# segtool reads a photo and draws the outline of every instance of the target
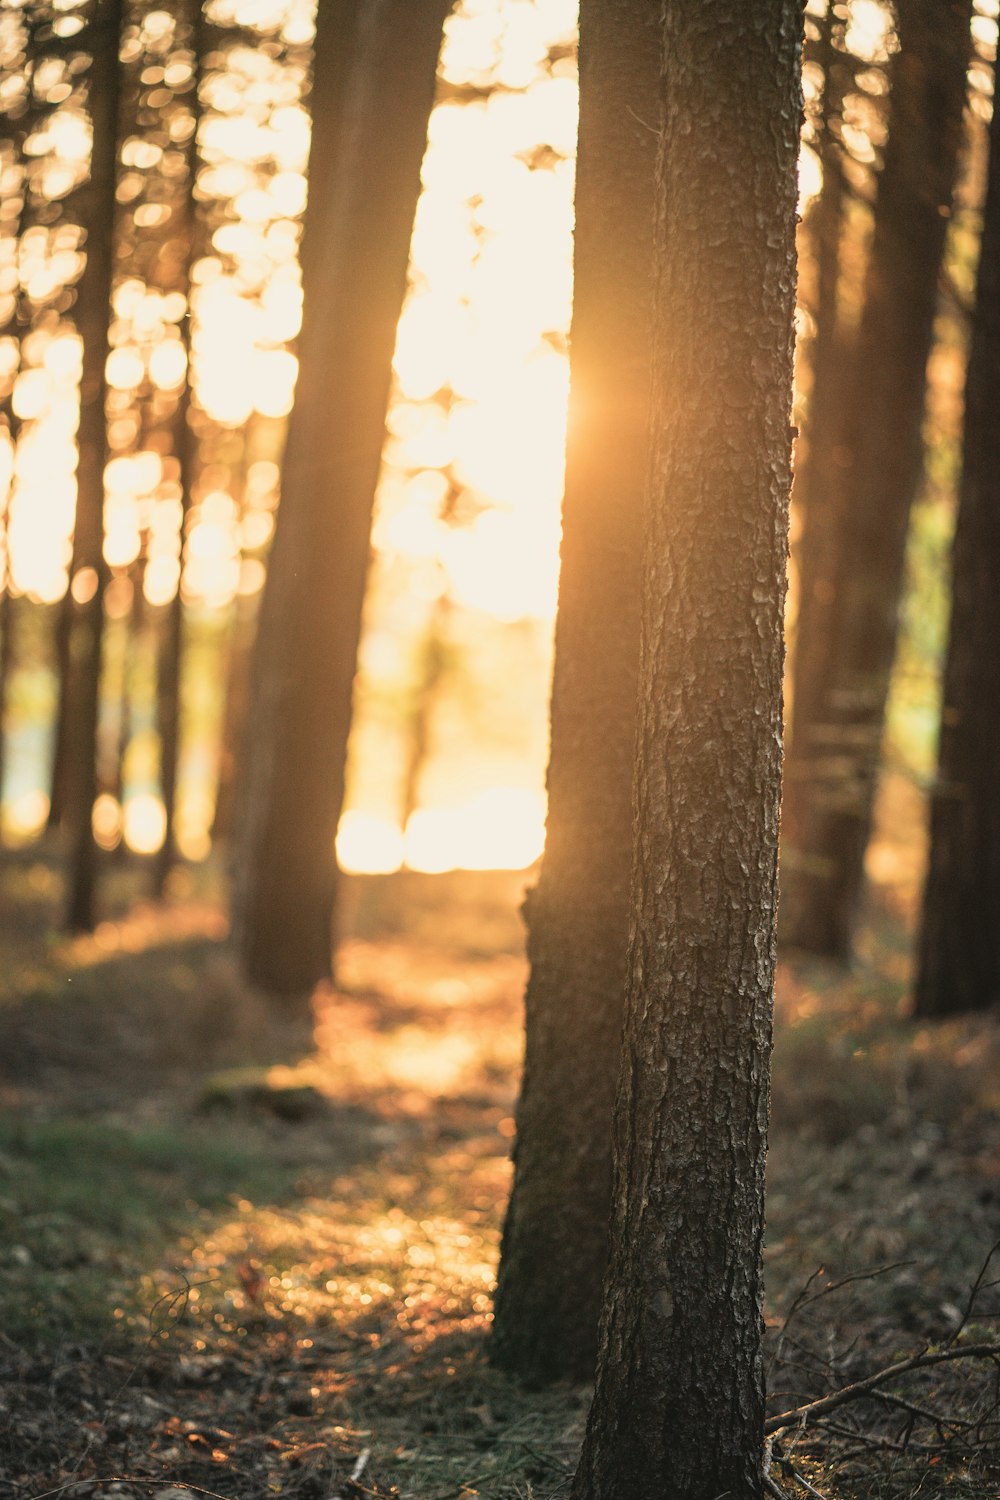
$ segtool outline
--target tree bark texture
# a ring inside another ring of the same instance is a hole
[[[381,455],[395,331],[404,295],[409,247],[444,20],[451,6],[444,0],[322,0],[318,17],[310,191],[304,245],[305,319],[299,348],[300,374],[284,460],[282,494],[261,617],[241,798],[243,824],[234,874],[234,930],[239,957],[249,981],[272,993],[302,994],[331,973],[331,927],[336,871],[333,844],[342,804],[353,682],[370,543],[371,512]]]
[[[77,322],[83,348],[75,521],[70,598],[71,610],[68,705],[70,707],[65,728],[67,822],[71,833],[67,922],[71,930],[89,930],[94,924],[97,848],[92,832],[92,812],[97,793],[96,739],[103,657],[104,589],[109,574],[103,553],[104,470],[107,452],[105,369],[109,348],[110,298],[114,271],[114,225],[115,225],[120,65],[118,62],[124,0],[107,0],[97,8],[94,21],[88,103],[93,132],[91,171],[85,199],[86,262],[78,293]],[[73,583],[86,579],[79,602],[71,590]]]
[[[932,1017],[988,1008],[1000,1002],[1000,805],[997,798],[997,748],[1000,744],[1000,430],[996,405],[1000,384],[1000,108],[991,124],[989,168],[975,311],[966,384],[963,470],[954,544],[952,610],[944,679],[938,779],[932,803],[930,862],[923,903],[915,1008],[917,1016]]]
[[[785,578],[788,510],[802,14],[798,0],[668,0],[664,10],[663,137],[656,175],[657,294],[654,323],[653,452],[646,518],[635,784],[635,854],[621,1081],[615,1108],[615,1176],[610,1257],[595,1397],[574,1490],[575,1500],[757,1500],[762,1491],[761,1249],[774,960]]]
[[[892,67],[888,145],[878,183],[874,230],[839,471],[833,476],[835,514],[827,529],[833,554],[832,582],[802,573],[803,598],[824,585],[828,608],[803,614],[797,643],[793,734],[786,775],[782,894],[782,939],[839,960],[848,957],[871,825],[886,705],[895,647],[909,516],[923,468],[922,432],[927,360],[931,349],[938,283],[962,135],[971,16],[970,0],[902,0],[898,9],[899,50]]]
[[[518,1110],[514,1182],[502,1243],[492,1344],[492,1360],[529,1381],[592,1377],[596,1355],[601,1288],[606,1263],[611,1186],[611,1117],[619,1063],[632,850],[631,805],[641,572],[642,503],[647,473],[652,301],[653,184],[659,116],[660,6],[657,0],[583,0],[580,15],[580,119],[577,176],[571,402],[552,704],[546,848],[540,879],[527,904],[530,977],[527,989],[525,1070]]]

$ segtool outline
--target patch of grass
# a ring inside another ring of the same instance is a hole
[[[294,1170],[214,1126],[141,1131],[82,1118],[37,1122],[0,1120],[0,1233],[4,1246],[5,1273],[0,1280],[0,1324],[10,1338],[25,1343],[97,1336],[116,1326],[114,1308],[135,1304],[135,1290],[142,1275],[163,1255],[168,1242],[203,1217],[241,1198],[280,1203],[294,1191]]]

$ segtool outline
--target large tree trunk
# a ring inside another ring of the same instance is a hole
[[[638,649],[642,503],[647,472],[652,300],[653,183],[659,113],[660,6],[647,0],[583,0],[580,18],[580,118],[572,355],[572,395],[552,704],[546,849],[539,883],[529,900],[525,1070],[518,1110],[514,1184],[502,1244],[492,1346],[492,1359],[526,1379],[589,1378],[594,1371],[602,1278],[606,1264],[611,1185],[611,1118],[620,1049],[631,860],[631,795]]]
[[[938,282],[961,140],[971,17],[970,0],[901,0],[898,16],[900,50],[892,67],[889,138],[878,186],[873,242],[853,363],[852,397],[835,484],[835,515],[825,518],[835,552],[834,581],[802,573],[802,598],[823,597],[824,609],[804,612],[798,636],[793,731],[786,776],[782,893],[782,938],[791,944],[840,959],[848,957],[870,830],[889,683],[895,647],[909,514],[921,475],[925,372],[932,341]]]
[[[383,441],[395,330],[405,289],[408,252],[447,0],[361,0],[319,7],[309,201],[304,246],[305,317],[299,351],[300,373],[284,461],[282,495],[262,610],[241,792],[243,827],[238,842],[233,914],[237,949],[248,980],[273,993],[302,994],[331,973],[331,926],[335,882],[334,839],[342,804],[352,691],[370,542],[371,512]]]
[[[930,863],[924,898],[915,1009],[918,1016],[936,1017],[1000,1004],[1000,803],[997,796],[997,748],[1000,742],[1000,431],[996,406],[1000,383],[1000,109],[996,109],[991,126],[989,171],[976,304],[966,386],[963,472],[953,555],[953,602],[944,683],[938,779],[932,805]]]
[[[635,852],[622,1075],[615,1111],[615,1179],[610,1256],[595,1397],[574,1490],[575,1500],[759,1500],[765,1395],[760,1351],[764,1172],[772,1005],[781,747],[782,625],[787,538],[802,13],[798,0],[669,0],[664,9],[663,138],[656,179],[658,288],[654,321],[653,452],[644,559],[635,792]]]
[[[97,854],[92,828],[92,810],[97,791],[96,746],[103,647],[104,591],[108,573],[103,551],[104,468],[106,459],[105,377],[114,259],[114,231],[120,74],[119,51],[124,0],[106,0],[94,19],[88,97],[93,133],[90,180],[86,192],[86,263],[78,294],[77,322],[83,344],[77,478],[77,497],[71,584],[72,621],[69,669],[70,732],[66,742],[67,815],[71,841],[67,921],[72,930],[88,930],[93,926]]]

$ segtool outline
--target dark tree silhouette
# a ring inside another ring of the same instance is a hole
[[[0,404],[0,420],[10,447],[11,477],[3,513],[3,559],[0,568],[0,813],[5,777],[9,687],[15,660],[15,636],[17,621],[13,595],[10,544],[11,503],[14,489],[14,464],[20,432],[20,423],[14,405],[15,380],[13,378]],[[25,97],[11,132],[11,142],[21,174],[20,203],[13,229],[16,256],[19,260],[21,238],[30,219],[31,201],[31,184],[25,147],[37,119],[39,110],[34,88],[39,30],[37,20],[29,13],[24,19],[23,63],[25,78]],[[18,365],[21,340],[30,323],[31,308],[20,279],[14,291],[12,309],[5,332],[18,340]]]
[[[887,696],[894,653],[909,513],[921,476],[925,371],[932,340],[939,276],[961,140],[971,19],[970,0],[903,0],[898,9],[899,49],[891,69],[889,138],[878,182],[874,229],[861,321],[853,351],[849,402],[839,443],[842,455],[825,501],[835,512],[821,517],[825,545],[803,548],[802,598],[823,608],[804,608],[797,638],[793,731],[787,768],[783,835],[782,938],[790,943],[836,958],[848,957],[872,816]]]
[[[408,251],[444,20],[451,6],[445,0],[361,0],[319,6],[314,87],[314,128],[303,251],[305,306],[298,389],[285,451],[281,500],[261,615],[241,793],[242,827],[236,852],[233,915],[236,946],[247,978],[272,994],[303,994],[331,972],[331,926],[336,874],[333,844],[342,804],[353,682],[370,543],[371,514],[383,440],[395,330],[404,296]]]
[[[781,743],[782,617],[787,540],[802,12],[798,0],[735,0],[706,7],[698,0],[671,0],[664,9],[663,142],[657,169],[652,459],[644,557],[635,790],[635,850],[622,1075],[615,1110],[615,1178],[610,1256],[595,1397],[574,1489],[576,1499],[758,1500],[762,1492],[761,1252],[772,1000]]]
[[[1000,738],[1000,426],[997,417],[997,394],[1000,389],[1000,109],[994,111],[990,132],[989,167],[975,311],[966,384],[963,470],[953,554],[952,612],[944,676],[938,778],[932,804],[930,858],[918,946],[919,962],[915,1001],[916,1014],[927,1018],[992,1007],[1000,1001],[1000,812],[996,784],[996,756]]]
[[[645,0],[584,0],[580,15],[580,114],[572,340],[572,395],[552,704],[546,849],[540,880],[527,905],[531,973],[526,996],[526,1062],[517,1119],[514,1186],[504,1228],[491,1355],[496,1362],[530,1380],[591,1376],[594,1367],[611,1194],[611,1118],[619,1059],[632,850],[631,797],[638,651],[642,501],[646,478],[652,299],[653,184],[659,99],[659,8]]]
[[[842,49],[846,27],[831,1],[821,22],[814,58],[823,67],[823,82],[815,126],[815,148],[823,170],[822,187],[805,224],[814,272],[814,335],[809,348],[810,382],[804,440],[797,455],[793,500],[802,524],[796,560],[803,585],[798,597],[796,640],[803,645],[792,654],[793,710],[800,693],[805,700],[819,643],[827,640],[834,585],[830,576],[835,550],[833,487],[839,457],[844,406],[855,373],[841,314],[841,253],[848,197],[841,137],[843,102],[850,81],[844,76],[850,65]]]
[[[64,747],[67,796],[67,819],[71,840],[67,921],[73,930],[88,930],[94,923],[97,850],[92,831],[92,813],[96,792],[96,744],[103,648],[104,592],[108,572],[103,553],[104,470],[107,447],[105,408],[110,302],[113,275],[120,77],[119,52],[124,0],[109,0],[97,10],[93,21],[88,96],[93,135],[90,177],[85,193],[86,263],[78,291],[77,322],[84,347],[78,439],[77,499],[69,596],[72,618]]]
[[[183,262],[183,291],[188,300],[188,313],[180,325],[188,369],[172,423],[174,451],[178,461],[181,498],[180,538],[182,564],[186,521],[190,512],[198,458],[198,443],[191,425],[191,270],[197,251],[197,215],[198,135],[201,116],[200,94],[205,37],[202,0],[190,0],[188,47],[194,58],[189,96],[191,119],[186,156],[186,188],[177,228],[187,244]],[[160,781],[165,813],[164,840],[155,858],[153,877],[154,894],[161,895],[177,855],[175,826],[181,719],[181,680],[184,628],[184,602],[179,576],[177,589],[168,606],[160,640],[157,668],[157,715],[160,743]]]

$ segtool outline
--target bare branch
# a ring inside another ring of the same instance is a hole
[[[865,1396],[886,1382],[908,1372],[963,1358],[980,1358],[1000,1360],[1000,1342],[954,1347],[933,1352],[923,1351],[817,1400],[768,1419],[765,1425],[765,1433],[770,1434],[781,1431],[801,1421],[820,1416],[850,1402]]]

